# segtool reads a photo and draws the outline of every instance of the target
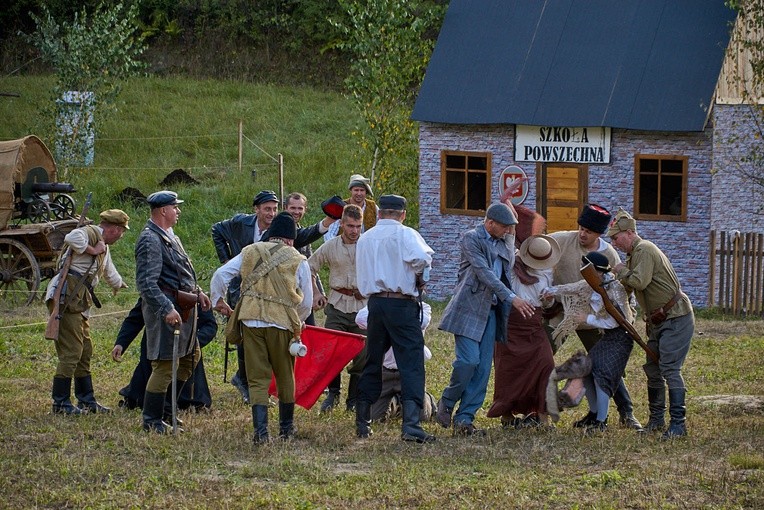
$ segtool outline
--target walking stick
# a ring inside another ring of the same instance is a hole
[[[172,376],[171,390],[172,392],[171,404],[172,402],[172,420],[173,434],[177,434],[178,430],[177,413],[177,383],[178,361],[179,340],[180,332],[179,328],[174,330],[173,347]]]

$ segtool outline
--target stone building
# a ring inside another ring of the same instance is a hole
[[[420,124],[420,232],[436,252],[428,292],[433,299],[448,299],[457,278],[459,236],[482,220],[486,207],[499,198],[505,180],[520,171],[529,177],[524,204],[547,217],[549,232],[577,228],[576,220],[583,203],[598,203],[614,212],[620,205],[637,217],[639,233],[659,245],[672,260],[685,290],[697,306],[706,306],[709,286],[709,237],[711,229],[764,229],[761,216],[756,211],[756,192],[729,169],[753,143],[761,143],[750,130],[742,129],[744,104],[716,104],[717,88],[736,14],[721,0],[645,0],[622,2],[603,0],[561,0],[553,2],[530,0],[452,0],[412,115]]]

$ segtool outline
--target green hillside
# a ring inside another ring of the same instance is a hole
[[[303,192],[309,199],[308,222],[315,222],[321,217],[318,205],[325,198],[334,194],[345,195],[349,174],[365,171],[355,165],[358,148],[350,134],[360,121],[351,103],[340,94],[314,91],[308,88],[258,85],[243,82],[181,79],[139,78],[127,83],[119,99],[118,110],[99,121],[93,168],[73,168],[58,180],[72,182],[78,191],[75,196],[80,203],[88,190],[93,192],[92,219],[102,209],[114,207],[124,208],[131,217],[133,228],[114,248],[116,264],[130,282],[134,275],[133,244],[148,215],[147,208],[134,209],[117,201],[115,195],[128,186],[136,188],[146,195],[161,188],[160,181],[174,169],[184,169],[200,185],[177,185],[173,187],[186,202],[176,229],[193,259],[201,280],[206,282],[218,264],[209,233],[211,224],[239,212],[250,212],[252,198],[259,189],[279,189],[277,154],[284,155],[284,190]],[[0,92],[19,93],[20,97],[0,97],[0,139],[6,140],[37,133],[54,152],[54,143],[42,131],[41,107],[48,101],[52,78],[31,76],[0,79]],[[241,171],[238,166],[238,122],[243,121],[243,162]]]

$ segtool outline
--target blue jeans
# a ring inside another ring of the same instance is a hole
[[[496,331],[496,311],[491,311],[482,337],[479,341],[455,334],[455,358],[450,384],[444,391],[441,398],[447,407],[453,408],[456,402],[461,402],[453,419],[454,425],[464,425],[472,423],[476,413],[481,407],[485,399],[492,364]]]

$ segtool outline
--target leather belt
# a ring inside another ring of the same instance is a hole
[[[414,296],[398,292],[392,292],[387,291],[375,293],[370,296],[374,297],[391,298],[397,299],[401,299],[416,300]]]
[[[351,296],[358,300],[363,300],[364,298],[362,294],[357,289],[339,288],[331,288],[335,291],[346,296]]]
[[[665,313],[667,313],[678,301],[681,297],[681,290],[679,290],[662,308]]]

